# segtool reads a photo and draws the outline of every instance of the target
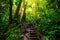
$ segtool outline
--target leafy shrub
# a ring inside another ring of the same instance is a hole
[[[23,36],[21,31],[20,28],[13,28],[9,30],[7,30],[9,31],[4,34],[8,35],[7,39],[5,40],[14,40],[16,38],[21,38]]]

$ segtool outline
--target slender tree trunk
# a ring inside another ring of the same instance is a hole
[[[26,22],[26,9],[27,1],[26,4],[24,0],[24,9],[22,18],[22,22]]]
[[[17,20],[19,20],[19,11],[21,6],[22,0],[21,3],[20,1],[16,10],[16,12],[14,17],[14,19],[15,17],[14,22],[16,22],[16,25],[20,24],[17,22],[21,22]]]
[[[12,24],[12,0],[10,0],[10,8],[9,19],[9,25]]]
[[[25,5],[23,13],[22,20],[24,23],[26,20],[26,16],[25,9],[26,11],[26,7]]]

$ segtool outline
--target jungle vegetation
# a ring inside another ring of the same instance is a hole
[[[21,38],[23,36],[23,32],[21,30],[22,25],[26,23],[30,23],[30,22],[34,23],[35,28],[37,32],[42,34],[44,36],[44,40],[60,40],[59,36],[60,38],[60,0],[0,0],[0,40],[13,40],[17,38]]]

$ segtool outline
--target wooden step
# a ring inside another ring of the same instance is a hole
[[[30,30],[30,32],[33,31],[35,30]]]
[[[37,33],[35,31],[31,31],[30,33]]]
[[[30,30],[35,30],[32,28],[30,28]]]
[[[30,32],[31,35],[36,35],[36,33],[32,33]]]
[[[32,38],[39,38],[37,37],[29,37]]]
[[[39,40],[38,37],[30,37],[30,40]]]
[[[36,33],[30,33],[30,37],[37,37]]]
[[[37,37],[37,35],[30,35],[30,37]]]

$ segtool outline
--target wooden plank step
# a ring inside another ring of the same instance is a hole
[[[32,38],[39,38],[37,37],[29,37]]]
[[[35,33],[30,33],[30,37],[37,37],[37,34]]]
[[[30,35],[30,37],[37,37],[37,35]]]
[[[30,32],[31,35],[36,35],[36,33],[34,32],[32,33]]]
[[[35,30],[32,28],[30,28],[30,30]]]
[[[31,37],[30,40],[39,40],[38,37]]]
[[[30,30],[30,32],[33,31],[35,30]]]
[[[30,33],[37,33],[35,31],[31,31]]]

